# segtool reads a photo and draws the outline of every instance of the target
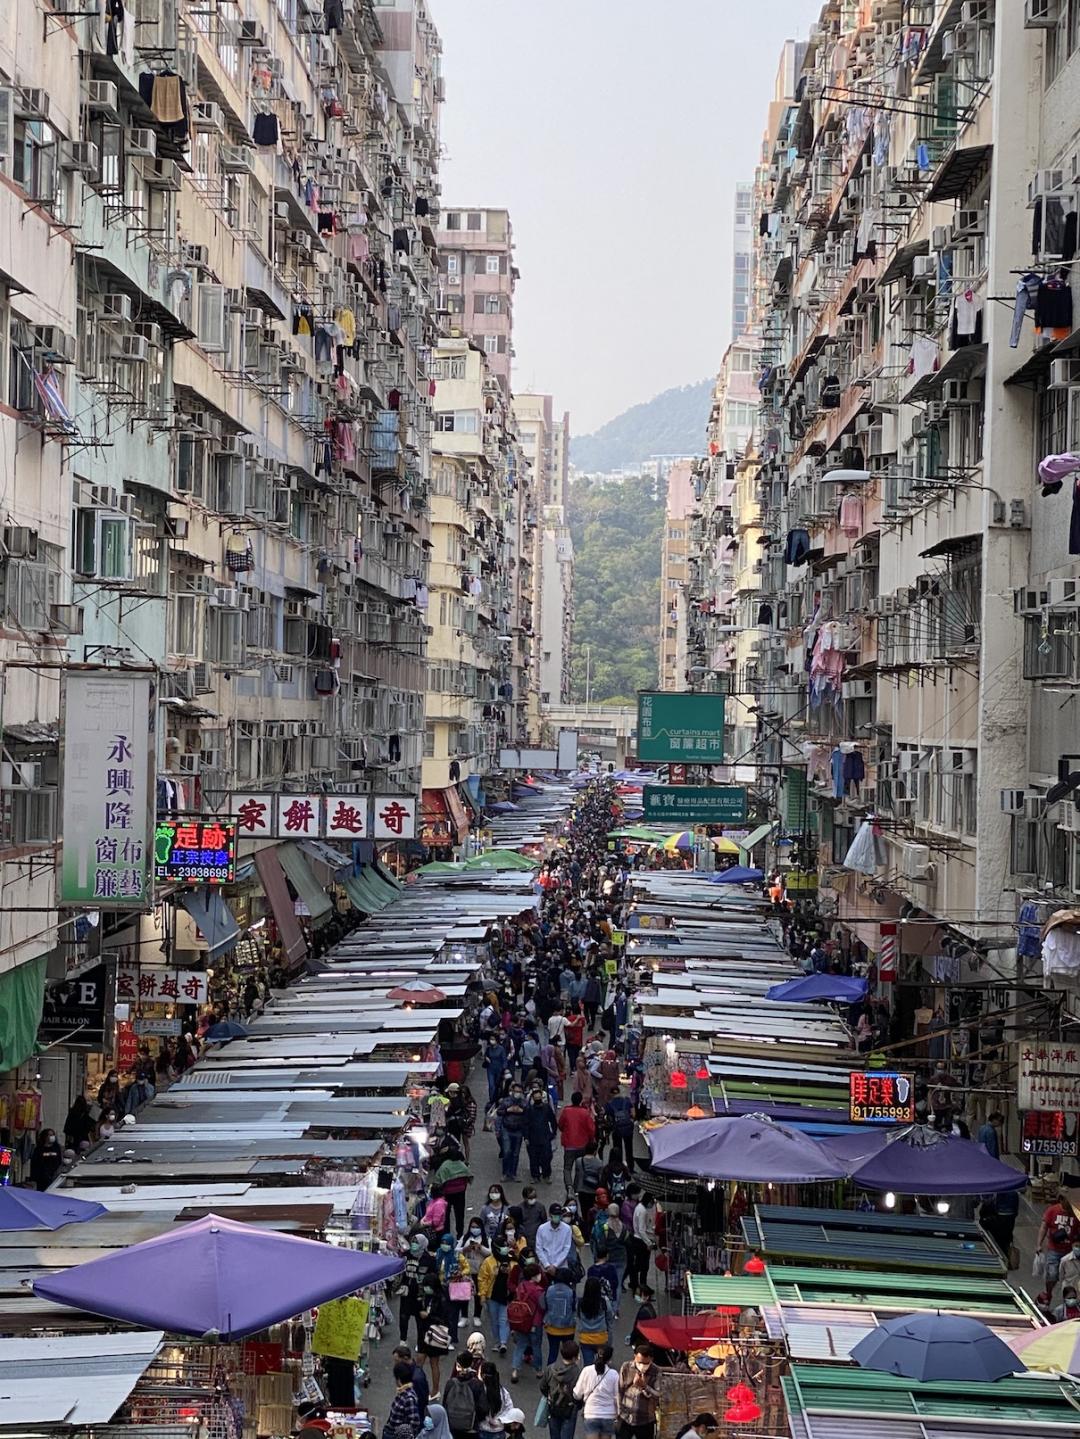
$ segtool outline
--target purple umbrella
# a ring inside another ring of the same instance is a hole
[[[109,1213],[103,1205],[74,1198],[66,1192],[37,1191],[23,1188],[0,1187],[0,1231],[55,1230],[68,1224],[86,1222]]]
[[[764,871],[756,868],[736,865],[712,875],[710,882],[714,884],[730,884],[759,883],[765,879]]]
[[[768,1001],[793,1003],[817,1002],[855,1003],[864,997],[867,989],[866,979],[820,973],[812,973],[772,986],[765,994]]]
[[[761,1115],[743,1115],[672,1123],[647,1132],[654,1169],[706,1179],[740,1180],[747,1182],[805,1182],[843,1178],[849,1167],[812,1138]]]
[[[854,1136],[838,1136],[823,1143],[839,1162],[846,1160],[847,1173],[862,1188],[912,1195],[976,1195],[1020,1190],[1028,1184],[1027,1175],[989,1156],[979,1145],[959,1137],[944,1134],[926,1126],[914,1126],[870,1137],[860,1152]],[[875,1152],[874,1140],[882,1141]]]
[[[211,1214],[152,1239],[33,1283],[36,1296],[78,1309],[154,1329],[201,1337],[242,1338],[319,1304],[389,1278],[403,1269],[402,1260],[359,1252],[256,1227]]]

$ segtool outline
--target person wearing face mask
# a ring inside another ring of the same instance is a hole
[[[442,1237],[435,1255],[435,1270],[448,1301],[450,1335],[455,1338],[462,1315],[467,1312],[471,1292],[466,1299],[463,1288],[451,1293],[451,1286],[472,1283],[467,1261],[457,1248],[452,1234],[446,1232]]]
[[[420,1304],[423,1281],[435,1269],[434,1259],[428,1251],[428,1241],[426,1236],[418,1234],[411,1237],[405,1255],[400,1287],[399,1336],[402,1342],[408,1342],[410,1322],[415,1319],[417,1323],[418,1335],[420,1330]]]
[[[1073,1240],[1070,1250],[1061,1260],[1059,1272],[1059,1279],[1063,1287],[1077,1288],[1080,1284],[1080,1236]]]
[[[478,1217],[474,1217],[470,1222],[467,1232],[459,1246],[459,1255],[466,1265],[473,1285],[473,1314],[474,1328],[480,1328],[482,1307],[477,1282],[481,1266],[490,1255],[491,1250],[486,1240],[483,1224]]]
[[[486,1202],[479,1211],[479,1219],[483,1227],[486,1239],[490,1244],[504,1223],[509,1213],[509,1205],[501,1184],[492,1184],[489,1188]]]
[[[530,1248],[535,1248],[536,1235],[540,1226],[548,1217],[546,1207],[538,1200],[535,1186],[529,1184],[522,1189],[522,1203],[511,1208],[511,1217],[519,1234]]]
[[[569,1225],[564,1223],[563,1208],[558,1204],[551,1204],[548,1221],[538,1227],[534,1245],[537,1258],[549,1278],[559,1269],[569,1264],[573,1247],[573,1232]]]
[[[652,1345],[640,1342],[635,1348],[633,1359],[623,1364],[619,1372],[618,1395],[619,1439],[654,1439],[659,1403],[659,1370],[653,1359]]]
[[[550,1182],[551,1176],[554,1138],[558,1131],[555,1116],[547,1096],[543,1089],[533,1089],[525,1115],[524,1136],[529,1159],[531,1178],[535,1181]]]
[[[477,1279],[477,1296],[483,1302],[493,1343],[497,1345],[500,1355],[505,1355],[509,1341],[509,1327],[507,1309],[517,1283],[517,1267],[512,1261],[511,1253],[506,1247],[496,1244],[491,1254],[482,1262]]]
[[[29,1169],[30,1177],[38,1191],[45,1191],[54,1180],[63,1163],[63,1150],[53,1129],[45,1129],[39,1132],[34,1149],[31,1156]]]
[[[1051,1311],[1054,1321],[1058,1323],[1074,1319],[1080,1318],[1080,1303],[1075,1285],[1063,1285],[1061,1303]]]
[[[522,1086],[515,1081],[508,1097],[499,1104],[496,1113],[496,1124],[500,1145],[504,1180],[516,1180],[520,1153],[525,1131],[526,1108]]]

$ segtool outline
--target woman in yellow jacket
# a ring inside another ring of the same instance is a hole
[[[520,1269],[507,1247],[496,1239],[493,1251],[481,1264],[477,1277],[477,1294],[484,1304],[493,1343],[498,1345],[500,1354],[505,1354],[509,1339],[509,1325],[507,1308],[516,1290],[520,1273]]]

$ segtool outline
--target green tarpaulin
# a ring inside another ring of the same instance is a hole
[[[34,1052],[37,1032],[42,1016],[47,960],[43,955],[0,974],[0,1070],[7,1070],[24,1062]]]
[[[294,842],[279,846],[277,852],[280,863],[299,898],[307,907],[313,926],[317,927],[329,920],[333,913],[333,904],[316,879],[298,846]]]
[[[465,861],[464,868],[468,870],[479,870],[488,869],[522,871],[536,869],[539,863],[512,850],[502,849],[495,849],[484,852]]]

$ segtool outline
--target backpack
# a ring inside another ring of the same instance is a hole
[[[524,1298],[518,1298],[511,1301],[507,1309],[507,1316],[510,1327],[515,1333],[529,1334],[535,1327],[536,1315],[536,1304],[532,1297]]]
[[[447,1418],[451,1430],[456,1433],[468,1433],[476,1429],[476,1397],[469,1381],[456,1377],[451,1377],[446,1386],[444,1400]]]
[[[573,1393],[573,1388],[576,1377],[575,1367],[559,1372],[549,1369],[548,1388],[547,1393],[549,1414],[556,1419],[567,1419],[576,1412],[576,1403]],[[572,1376],[568,1382],[568,1375]]]
[[[546,1292],[545,1326],[551,1329],[571,1329],[574,1325],[576,1304],[573,1291],[569,1286],[562,1284],[553,1284]]]

